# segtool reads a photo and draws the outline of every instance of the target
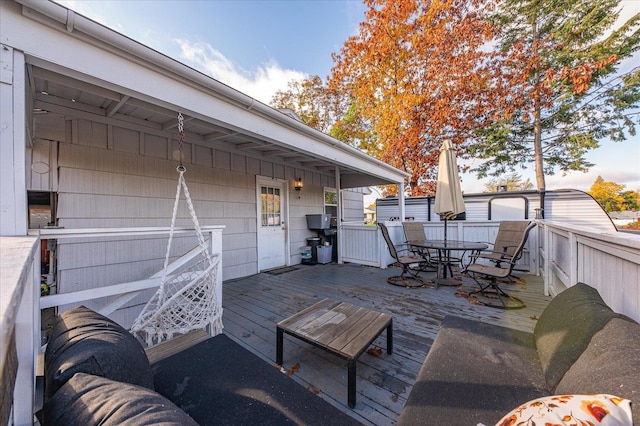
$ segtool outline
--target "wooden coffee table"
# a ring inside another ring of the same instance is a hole
[[[283,361],[283,335],[286,333],[347,360],[348,366],[348,404],[351,409],[355,406],[356,396],[356,364],[359,357],[383,331],[387,329],[387,354],[393,353],[392,317],[386,314],[329,299],[325,299],[284,320],[277,323],[276,363],[281,366]]]

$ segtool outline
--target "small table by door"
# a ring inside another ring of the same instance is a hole
[[[325,299],[284,320],[277,323],[276,364],[282,365],[283,359],[283,337],[284,333],[288,334],[347,360],[348,366],[348,404],[351,409],[355,406],[356,398],[356,364],[359,357],[386,328],[387,334],[387,354],[393,354],[392,317],[386,314],[329,299]]]
[[[436,272],[436,288],[439,284],[439,271],[441,264],[443,267],[442,279],[447,279],[447,270],[451,265],[451,251],[462,251],[461,260],[467,250],[468,251],[477,252],[488,248],[488,245],[484,243],[460,241],[454,240],[430,240],[428,241],[409,241],[410,245],[418,248],[431,249],[437,250],[438,254],[438,269]]]

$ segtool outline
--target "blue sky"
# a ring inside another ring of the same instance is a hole
[[[311,75],[328,76],[333,65],[331,54],[339,51],[346,39],[357,33],[359,24],[364,18],[364,6],[358,0],[294,0],[278,1],[256,0],[145,1],[76,0],[58,2],[131,38],[157,50],[267,104],[276,91],[285,89],[289,81]],[[625,184],[629,190],[640,190],[640,134],[622,143],[603,142],[602,146],[588,155],[588,160],[597,165],[588,173],[572,173],[564,177],[559,174],[547,177],[547,189],[573,188],[587,191],[598,175],[609,181]],[[462,178],[462,188],[466,193],[483,192],[485,180],[479,180],[472,174],[464,174]],[[627,16],[640,12],[640,0],[623,1],[623,13]],[[518,173],[535,183],[532,165]]]

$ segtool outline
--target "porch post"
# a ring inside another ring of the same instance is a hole
[[[27,212],[25,160],[26,156],[26,113],[25,61],[24,54],[6,45],[0,45],[0,146],[2,150],[0,157],[0,236],[24,236],[27,232]]]
[[[405,196],[404,198],[405,187],[404,182],[403,182],[398,185],[398,191],[399,213],[399,217],[401,222],[405,220],[406,213],[405,210]]]
[[[337,244],[337,254],[338,258],[337,260],[338,264],[343,264],[342,255],[342,251],[343,241],[340,237],[340,232],[342,225],[342,205],[341,182],[341,172],[339,166],[335,166],[335,181],[337,202],[336,225],[336,229],[338,233]]]

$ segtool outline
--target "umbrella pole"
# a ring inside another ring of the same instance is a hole
[[[447,268],[449,268],[450,258],[450,252],[449,250],[445,250],[445,262],[443,266],[443,278],[447,279]],[[447,228],[448,220],[445,216],[444,225],[444,242],[446,248],[447,240]]]
[[[444,239],[446,245],[447,237],[447,224],[448,220],[446,217],[444,220]]]

